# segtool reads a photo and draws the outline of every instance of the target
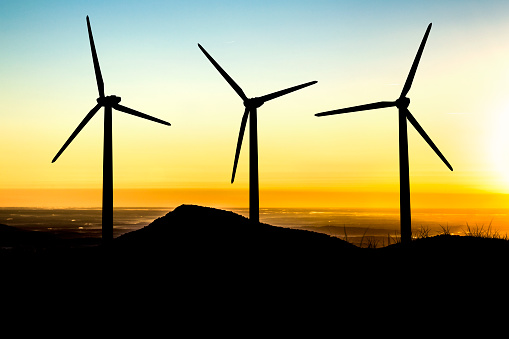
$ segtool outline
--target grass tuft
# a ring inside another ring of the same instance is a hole
[[[466,236],[476,237],[481,238],[489,238],[498,239],[509,240],[507,233],[505,235],[501,235],[499,231],[497,230],[493,230],[492,227],[492,222],[490,222],[490,224],[485,228],[484,229],[484,225],[478,226],[476,223],[475,227],[471,227],[467,222],[467,227],[466,232],[464,229],[463,231]]]
[[[425,227],[421,225],[419,229],[420,230],[417,230],[415,237],[418,239],[426,238],[430,237],[431,228],[428,226]]]
[[[451,235],[452,233],[450,229],[448,223],[445,227],[441,225],[438,225],[441,227],[442,231],[442,232],[438,234],[441,235]]]
[[[370,228],[368,226],[365,230],[360,240],[358,247],[363,248],[376,249],[376,248],[388,246],[392,244],[397,244],[401,242],[399,232],[395,231],[393,236],[390,232],[387,235],[387,245],[384,238],[373,236],[366,236]],[[509,236],[507,233],[503,235],[497,230],[493,230],[492,225],[492,221],[487,227],[483,225],[478,226],[477,223],[474,227],[466,223],[466,230],[462,229],[463,236],[482,238],[500,239],[509,241]],[[434,231],[428,226],[420,226],[420,228],[412,233],[412,239],[424,239],[434,237],[434,236],[449,235],[449,236],[454,234],[448,223],[445,225],[439,225],[442,230]],[[344,225],[344,240],[348,242],[349,240],[346,229],[346,225]],[[431,233],[436,232],[436,235]]]
[[[369,228],[369,227],[365,229],[367,230],[365,230],[361,239],[359,247],[363,248],[362,247],[362,246],[365,236],[369,229]]]

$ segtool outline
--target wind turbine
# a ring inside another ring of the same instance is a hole
[[[142,118],[170,126],[170,123],[156,118],[124,106],[120,105],[121,98],[115,95],[105,96],[104,89],[104,84],[94,43],[89,17],[86,16],[89,38],[95,73],[99,94],[99,98],[97,98],[97,103],[85,117],[55,156],[51,162],[54,163],[84,127],[103,106],[104,108],[104,140],[103,163],[103,182],[102,219],[102,239],[105,244],[110,243],[113,238],[113,181],[112,136],[112,109],[133,115]]]
[[[234,182],[236,171],[244,133],[246,127],[248,116],[250,123],[249,134],[250,138],[249,145],[249,212],[249,219],[259,223],[259,188],[258,165],[257,116],[257,109],[268,101],[317,83],[317,81],[313,81],[265,95],[260,97],[248,98],[240,87],[221,67],[207,52],[199,43],[198,46],[208,59],[241,98],[245,107],[244,113],[242,117],[239,135],[235,155],[231,183]]]
[[[314,114],[317,116],[323,116],[375,109],[390,107],[397,107],[399,112],[399,154],[400,176],[400,207],[401,241],[407,244],[411,239],[411,218],[410,195],[409,173],[408,150],[407,127],[407,119],[414,127],[450,170],[453,171],[452,167],[420,125],[408,109],[410,99],[406,97],[410,89],[425,45],[432,26],[430,22],[423,38],[399,98],[395,101],[384,101],[330,111]]]

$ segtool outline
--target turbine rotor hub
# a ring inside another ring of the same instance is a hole
[[[396,107],[400,109],[407,108],[409,108],[408,107],[410,103],[410,99],[406,97],[400,97],[395,101],[396,105]]]
[[[256,97],[254,98],[250,98],[245,101],[244,102],[244,106],[249,109],[256,108],[258,108],[262,106],[264,102],[258,98]]]
[[[110,95],[110,96],[103,97],[99,97],[97,100],[97,102],[103,106],[113,106],[119,104],[122,98],[114,95]]]

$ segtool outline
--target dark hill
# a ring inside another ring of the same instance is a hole
[[[192,205],[181,205],[171,212],[139,230],[125,234],[114,240],[112,251],[118,256],[129,257],[131,262],[136,261],[159,264],[163,262],[178,267],[213,267],[222,269],[262,267],[276,269],[281,265],[285,267],[306,266],[318,266],[325,262],[338,264],[342,262],[348,262],[360,249],[349,243],[337,238],[314,232],[277,227],[261,223],[253,223],[248,219],[232,212],[211,208]]]
[[[292,247],[297,250],[305,252],[316,246],[325,247],[324,249],[337,251],[350,250],[357,247],[342,240],[324,234],[308,231],[291,229],[273,226],[262,223],[253,223],[247,218],[229,211],[193,205],[181,205],[162,217],[157,219],[142,229],[125,234],[116,239],[114,243],[116,248],[137,247],[148,247],[167,250],[172,246],[187,246],[197,244],[206,248],[220,248],[240,245],[242,247],[263,247],[267,251],[273,251],[283,247]]]
[[[0,224],[0,248],[13,250],[17,251],[21,251],[25,250],[30,251],[36,251],[40,249],[57,246],[59,243],[59,239],[51,234],[47,233],[32,231],[27,231],[16,227]]]
[[[199,305],[208,309],[207,316],[216,323],[222,322],[223,314],[217,311],[219,305],[230,305],[229,312],[230,319],[245,319],[246,313],[258,320],[255,309],[261,306],[264,314],[270,313],[277,318],[296,311],[295,318],[305,322],[304,314],[338,311],[364,319],[395,318],[415,321],[417,312],[432,309],[441,313],[445,304],[451,309],[462,310],[462,305],[484,300],[484,295],[498,282],[505,281],[505,268],[509,252],[508,242],[503,240],[445,236],[417,240],[408,245],[400,244],[378,249],[360,249],[340,239],[313,232],[276,227],[265,224],[255,224],[246,218],[231,212],[205,207],[183,205],[146,227],[115,239],[111,251],[113,261],[107,265],[115,286],[129,283],[137,286],[136,292],[154,300],[167,300],[168,304],[184,307]],[[337,321],[344,326],[339,317]]]
[[[448,235],[439,235],[432,237],[414,240],[409,244],[397,244],[376,250],[376,259],[394,263],[404,272],[428,279],[435,279],[455,281],[476,281],[483,279],[489,280],[502,278],[505,274],[503,269],[509,262],[509,241],[504,239],[488,238],[470,236]]]
[[[506,265],[509,260],[509,240],[455,236],[438,236],[415,240],[409,245],[397,244],[377,249],[361,249],[340,239],[316,232],[277,227],[262,223],[256,224],[244,217],[229,211],[192,205],[181,205],[142,229],[125,234],[114,240],[111,248],[88,246],[80,246],[47,233],[25,231],[5,225],[0,225],[0,260],[16,261],[17,256],[30,259],[43,267],[68,267],[79,270],[83,267],[107,269],[118,268],[119,273],[143,270],[145,274],[163,274],[168,270],[175,273],[192,271],[197,274],[221,271],[223,275],[257,271],[260,275],[310,272],[327,275],[339,273],[344,276],[376,275],[380,277],[391,277],[397,274],[449,275],[453,272],[461,274],[476,274],[480,271],[486,272]]]
[[[224,263],[239,261],[274,263],[279,261],[317,264],[321,263],[342,269],[359,264],[366,265],[366,269],[378,269],[379,263],[391,261],[394,265],[448,267],[448,263],[454,262],[458,266],[482,263],[504,264],[509,261],[509,240],[444,235],[414,240],[409,245],[395,244],[384,248],[374,249],[361,249],[340,239],[316,232],[277,227],[262,223],[256,224],[244,217],[229,211],[192,205],[181,205],[171,212],[153,222],[145,228],[124,235],[114,240],[113,252],[142,257],[150,256],[154,260],[180,257],[183,261],[192,260],[196,262],[219,259]]]

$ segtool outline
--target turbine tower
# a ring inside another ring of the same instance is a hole
[[[401,240],[404,244],[411,241],[411,217],[410,194],[409,171],[407,128],[407,119],[414,127],[450,170],[453,171],[452,167],[408,109],[410,101],[406,96],[410,90],[422,53],[432,26],[431,22],[428,26],[417,53],[399,98],[395,101],[384,101],[330,111],[314,114],[317,116],[323,116],[376,109],[390,107],[397,107],[399,112],[399,155],[400,177],[400,206]]]
[[[120,105],[121,98],[115,95],[105,96],[104,89],[104,84],[94,43],[89,17],[86,17],[90,44],[99,95],[97,99],[97,103],[85,117],[55,156],[51,162],[54,163],[84,127],[103,106],[104,108],[104,140],[103,163],[102,218],[102,239],[104,244],[109,244],[113,238],[113,179],[112,146],[112,109],[133,115],[142,118],[170,126],[170,123],[156,118],[124,106]]]
[[[303,88],[317,83],[317,81],[313,81],[265,95],[260,97],[248,98],[240,87],[221,67],[207,52],[199,43],[198,46],[205,55],[214,66],[240,97],[243,101],[245,108],[242,118],[241,123],[232,172],[231,183],[234,182],[236,171],[244,133],[246,127],[248,116],[250,121],[249,136],[250,138],[249,145],[249,217],[251,221],[259,222],[259,190],[257,132],[257,109],[268,101],[290,93]]]

